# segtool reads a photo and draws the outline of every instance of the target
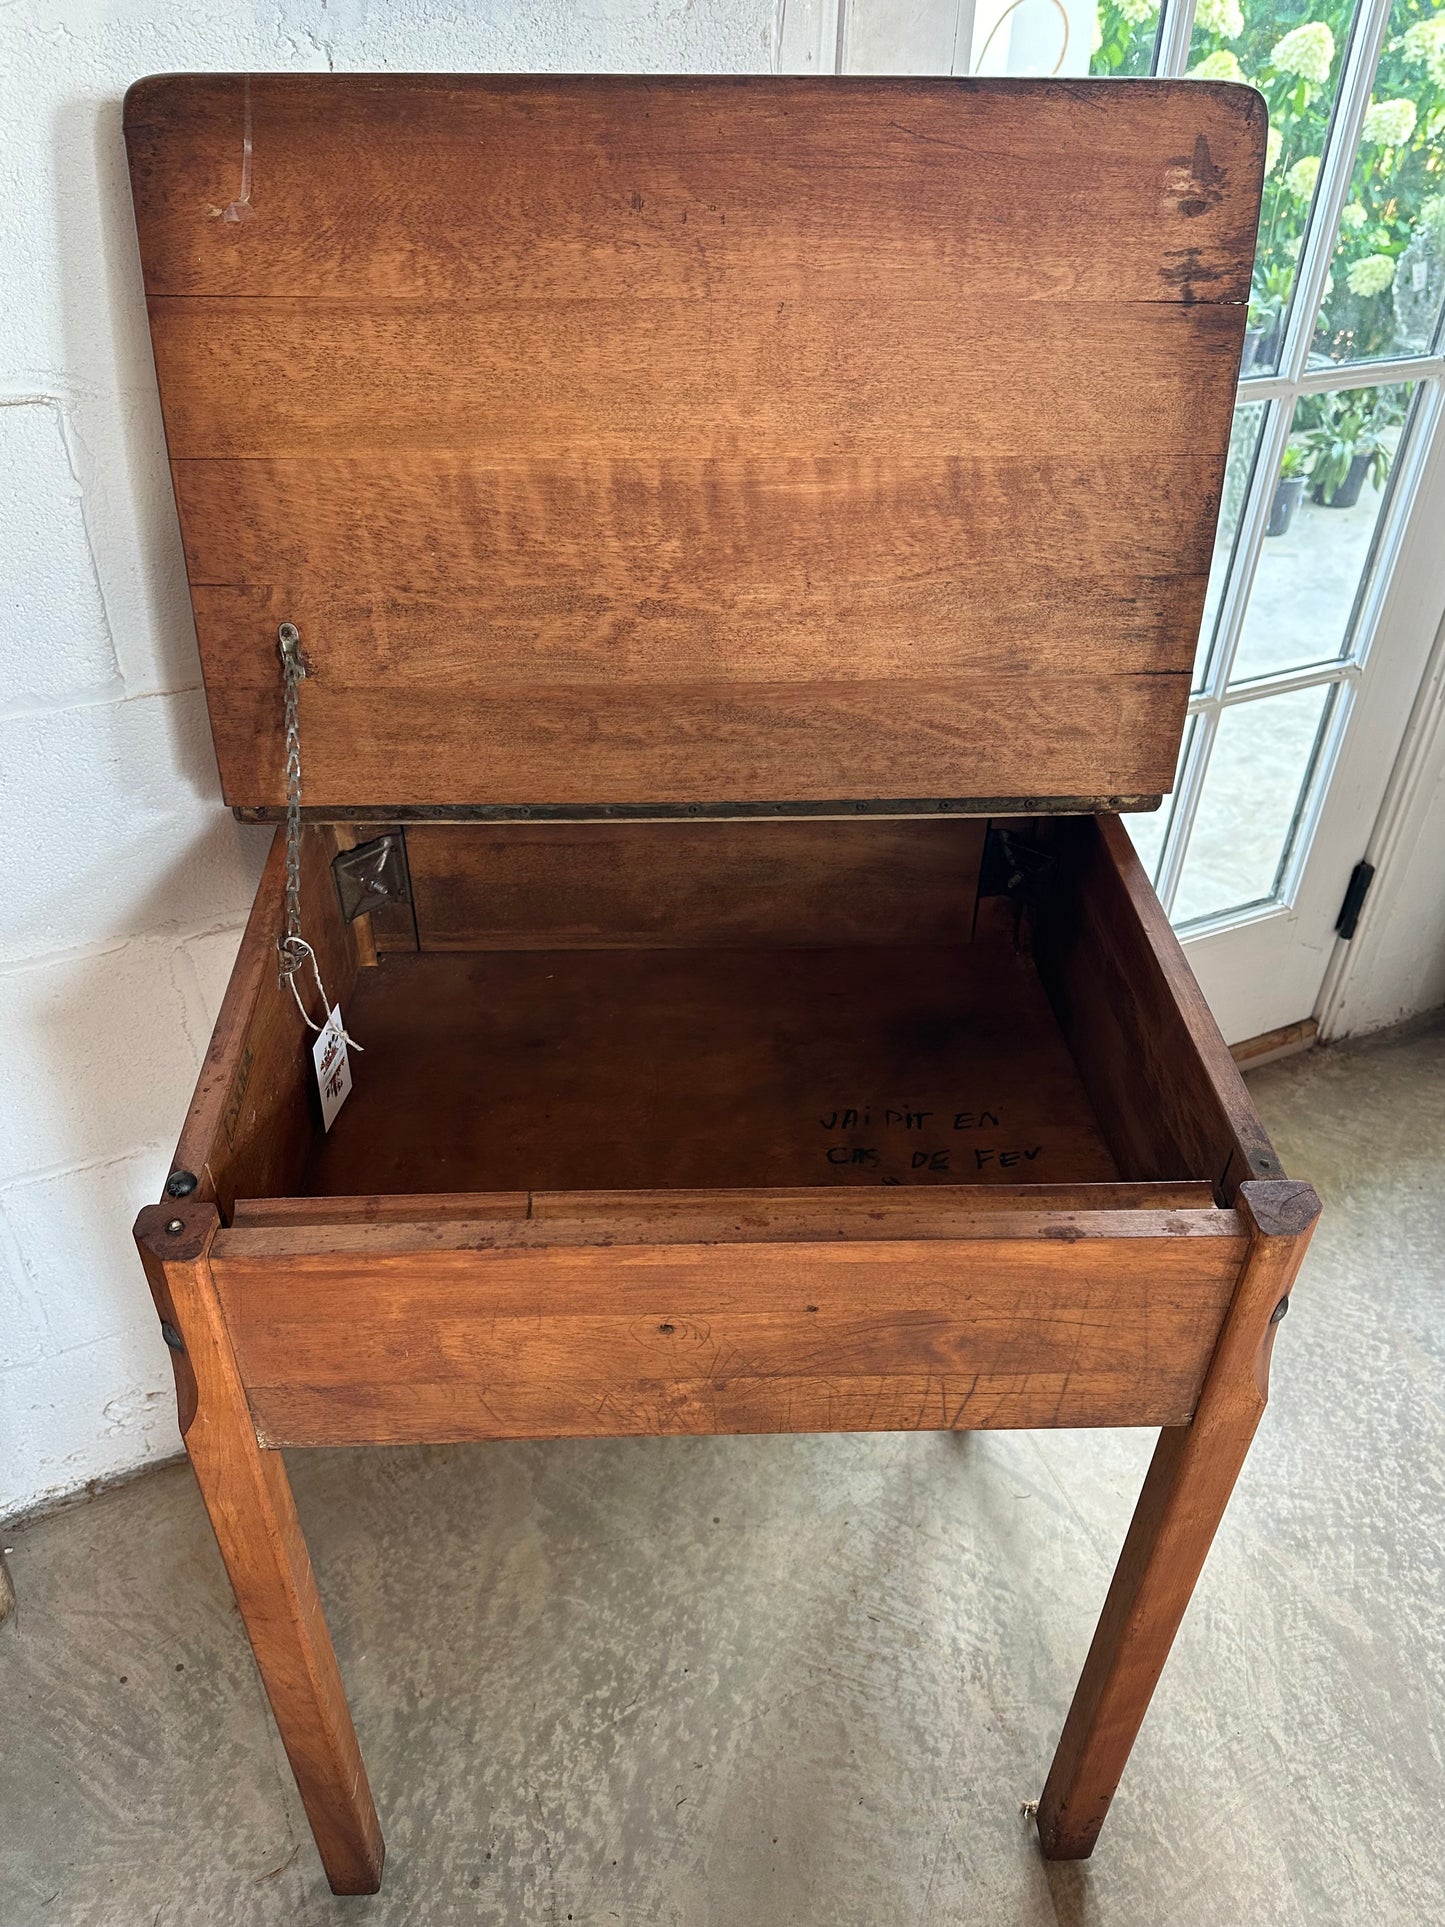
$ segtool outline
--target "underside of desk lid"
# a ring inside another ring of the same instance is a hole
[[[126,127],[155,354],[215,743],[227,802],[252,809],[284,803],[278,624],[298,624],[311,672],[300,693],[307,806],[322,811],[958,800],[1103,810],[1171,787],[1218,512],[1260,192],[1266,111],[1250,89],[1207,83],[272,75],[160,77],[131,89]]]

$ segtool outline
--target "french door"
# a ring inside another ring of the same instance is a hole
[[[1176,787],[1159,813],[1128,824],[1227,1037],[1237,1042],[1309,1017],[1340,958],[1337,920],[1357,863],[1364,857],[1445,604],[1445,351],[1445,0],[1403,0],[955,0],[952,0],[784,0],[780,64],[792,71],[1185,76],[1249,80],[1271,107],[1266,186],[1224,498]]]

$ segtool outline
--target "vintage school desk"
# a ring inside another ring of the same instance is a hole
[[[125,123],[165,424],[224,800],[251,822],[299,814],[296,896],[279,830],[162,1200],[136,1231],[174,1362],[184,1435],[331,1884],[344,1893],[378,1887],[382,1838],[284,1470],[281,1447],[591,1435],[1128,1425],[1163,1429],[1037,1812],[1046,1855],[1089,1854],[1265,1402],[1268,1356],[1318,1205],[1283,1173],[1117,817],[1172,785],[1224,471],[1264,156],[1264,105],[1249,89],[1211,83],[299,76],[158,78],[131,90]],[[313,1054],[319,975],[353,1039],[351,1095],[325,1129]]]

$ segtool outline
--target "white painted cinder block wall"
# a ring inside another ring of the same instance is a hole
[[[156,401],[121,137],[121,96],[136,77],[171,70],[481,70],[762,71],[774,63],[776,0],[280,0],[268,6],[209,0],[20,0],[0,12],[0,722],[0,1518],[179,1450],[170,1371],[128,1231],[137,1208],[158,1196],[270,833],[239,828],[220,805]]]

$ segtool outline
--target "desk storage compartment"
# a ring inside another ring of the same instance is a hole
[[[1231,1203],[1240,1180],[1278,1173],[1267,1142],[1119,824],[1115,820],[413,826],[406,834],[413,904],[383,932],[343,922],[328,867],[334,834],[308,828],[303,886],[328,988],[358,1043],[352,1095],[324,1132],[298,1010],[277,975],[274,937],[284,876],[278,839],[176,1162],[222,1210],[214,1269],[262,1438],[272,1443],[606,1432],[1182,1422],[1190,1413],[1247,1245]]]

